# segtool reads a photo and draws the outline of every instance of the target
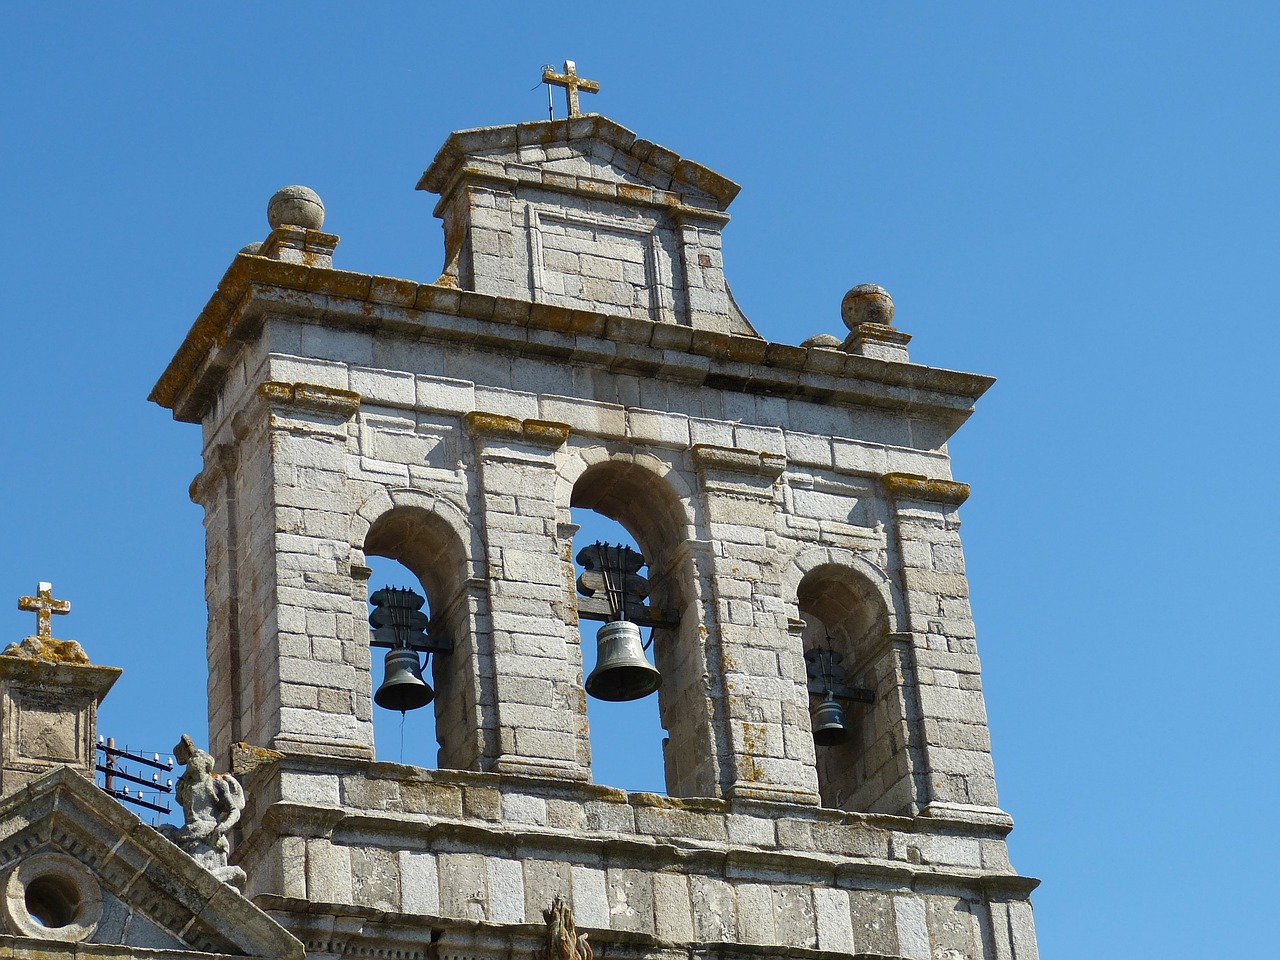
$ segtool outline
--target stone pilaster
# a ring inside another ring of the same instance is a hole
[[[883,480],[893,508],[901,567],[904,602],[921,717],[921,749],[927,776],[928,796],[920,798],[926,813],[960,815],[972,807],[996,808],[997,801],[986,716],[956,509],[969,496],[966,484],[905,474],[887,474]]]
[[[802,651],[790,633],[783,593],[775,530],[774,484],[785,468],[784,456],[697,444],[693,450],[708,527],[708,539],[720,547],[711,553],[711,593],[717,622],[708,625],[708,671],[723,677],[723,717],[728,726],[731,761],[724,767],[732,779],[726,786],[728,796],[815,804],[819,802],[813,741],[808,722],[807,697]],[[718,654],[720,664],[710,662]]]
[[[471,412],[465,419],[475,445],[477,494],[482,515],[494,663],[495,706],[498,722],[496,772],[590,780],[590,751],[576,618],[566,595],[555,498],[555,454],[570,434],[565,424]]]
[[[242,740],[282,751],[357,757],[373,756],[368,647],[363,621],[363,584],[353,587],[349,517],[355,512],[346,490],[347,423],[359,407],[358,394],[309,384],[266,381],[258,387],[256,400],[236,415],[234,445],[207,454],[206,469],[193,488],[193,496],[204,505],[211,563],[208,570],[211,753],[225,759],[232,743]]]

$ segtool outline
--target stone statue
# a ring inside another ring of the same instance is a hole
[[[557,896],[554,900],[551,909],[542,911],[547,927],[546,951],[543,960],[593,960],[593,952],[587,941],[588,935],[577,933],[572,910],[561,897]]]
[[[185,823],[181,828],[165,824],[161,829],[164,834],[220,880],[239,889],[244,887],[246,873],[238,866],[228,865],[230,845],[226,835],[238,821],[245,804],[243,789],[233,775],[213,773],[214,759],[209,753],[196,747],[190,737],[184,734],[173,750],[174,758],[187,767],[175,786],[175,796],[184,813]]]

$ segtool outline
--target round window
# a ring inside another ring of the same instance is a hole
[[[78,860],[60,853],[43,853],[30,857],[18,865],[7,878],[2,905],[6,925],[17,935],[40,939],[77,942],[88,938],[95,930],[101,915],[102,901],[101,889],[96,879]]]

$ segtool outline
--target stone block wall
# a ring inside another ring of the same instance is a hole
[[[598,509],[633,529],[653,566],[655,597],[681,619],[657,640],[668,789],[674,794],[824,803],[854,810],[911,813],[933,802],[995,805],[954,514],[960,486],[949,480],[943,428],[920,414],[810,398],[803,388],[824,382],[812,372],[790,399],[690,380],[660,349],[658,375],[626,369],[645,358],[635,349],[624,364],[608,336],[548,332],[544,350],[570,350],[571,362],[514,343],[502,325],[468,327],[464,318],[440,314],[410,335],[335,329],[305,316],[279,314],[264,320],[262,363],[230,385],[208,426],[207,466],[195,489],[209,511],[212,741],[219,750],[237,739],[303,752],[369,757],[371,676],[366,617],[365,550],[393,555],[416,572],[460,648],[435,660],[442,765],[589,779],[590,757],[570,557],[570,504]],[[827,585],[827,618],[848,648],[848,664],[877,695],[874,705],[849,711],[860,727],[853,759],[843,747],[824,760],[812,744],[803,658],[801,580],[816,568],[840,570],[851,586]],[[666,324],[632,329],[656,338]]]
[[[346,956],[405,935],[404,922],[431,926],[433,940],[473,957],[524,955],[542,938],[541,913],[559,895],[571,904],[577,923],[607,955],[663,957],[687,954],[690,945],[723,945],[728,955],[800,951],[913,958],[1035,958],[1026,895],[1030,885],[1009,868],[1004,839],[1010,823],[865,816],[751,801],[685,801],[558,781],[318,760],[293,757],[257,770],[251,778],[252,818],[272,825],[243,846],[238,855],[252,878],[251,896],[287,916],[292,929],[315,951],[321,930],[335,932],[334,917],[362,917],[333,952]]]

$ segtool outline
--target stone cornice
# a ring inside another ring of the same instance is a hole
[[[538,446],[556,449],[563,445],[570,435],[570,425],[558,422],[530,419],[521,420],[503,415],[473,411],[465,415],[464,421],[469,432],[474,436],[480,437],[485,436],[518,440]]]
[[[928,478],[918,475],[902,473],[891,473],[883,475],[883,482],[887,493],[895,499],[925,501],[954,505],[960,505],[968,498],[970,491],[969,484],[954,481]]]
[[[443,189],[443,194],[434,211],[434,216],[441,217],[446,206],[461,185],[473,185],[516,194],[523,185],[555,193],[569,194],[605,200],[614,200],[667,211],[680,222],[727,224],[729,217],[721,212],[690,204],[679,193],[639,184],[622,183],[596,178],[557,173],[522,164],[502,164],[483,158],[471,157],[458,166]]]
[[[257,393],[273,404],[295,407],[305,411],[335,415],[345,420],[354,416],[359,409],[360,395],[352,391],[299,382],[289,383],[274,381],[263,381],[257,388]]]
[[[824,877],[851,887],[868,880],[920,890],[961,885],[1025,898],[1040,881],[1011,873],[933,863],[925,865],[880,857],[821,850],[766,850],[638,834],[608,834],[544,829],[521,824],[517,834],[508,827],[474,818],[422,818],[371,810],[351,811],[333,823],[330,808],[315,808],[328,816],[321,819],[327,832],[318,835],[314,816],[305,805],[274,803],[263,820],[269,837],[255,839],[254,847],[280,836],[327,836],[337,844],[370,843],[388,848],[445,850],[464,849],[477,854],[525,857],[551,857],[570,861],[593,856],[655,872],[677,865],[686,873],[722,872],[742,879],[757,873],[774,877],[794,877],[805,884]]]
[[[90,698],[99,704],[123,671],[121,667],[64,661],[59,662],[5,653],[0,656],[0,682],[41,692],[56,700],[76,692],[84,702]],[[26,638],[30,640],[38,640],[42,638]]]
[[[217,394],[243,343],[252,342],[268,315],[291,316],[324,326],[378,331],[423,340],[499,349],[511,355],[536,355],[740,392],[805,399],[813,402],[892,409],[957,427],[971,414],[974,403],[994,381],[990,377],[848,354],[838,349],[771,343],[757,337],[723,334],[678,325],[575,310],[410,281],[281,262],[244,254],[237,256],[150,394],[151,400],[173,411],[176,419],[198,423]]]

